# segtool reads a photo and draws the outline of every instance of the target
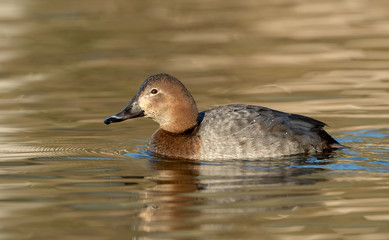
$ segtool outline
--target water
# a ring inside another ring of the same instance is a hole
[[[0,239],[321,239],[389,239],[389,56],[389,2],[379,0],[325,1],[174,1],[90,1],[2,0],[0,7]],[[145,150],[147,140],[158,126],[149,119],[136,119],[108,126],[103,125],[103,119],[121,110],[129,101],[145,77],[160,72],[167,72],[181,79],[194,96],[201,111],[222,104],[239,103],[260,105],[314,117],[329,124],[328,130],[337,140],[350,147],[324,156],[248,161],[244,159],[232,161],[178,161],[150,157]]]

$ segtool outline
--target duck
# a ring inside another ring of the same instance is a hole
[[[105,124],[117,123],[128,119],[144,117],[150,118],[159,124],[159,128],[153,133],[147,145],[148,152],[153,156],[175,159],[211,160],[253,159],[274,158],[302,154],[306,155],[319,154],[342,146],[323,129],[327,124],[315,119],[302,115],[284,112],[256,105],[234,104],[219,106],[200,112],[193,97],[181,81],[165,72],[148,77],[143,83],[137,93],[122,111],[104,120]]]

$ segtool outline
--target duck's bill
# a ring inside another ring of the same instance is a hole
[[[117,117],[118,116],[112,115],[114,116],[109,117],[104,120],[104,123],[108,125],[111,123],[116,122],[120,122],[125,120],[125,119]]]
[[[116,122],[120,122],[128,119],[146,116],[144,115],[144,111],[141,109],[136,101],[133,101],[120,112],[112,116],[105,119],[104,122],[104,123],[108,125],[108,124]]]

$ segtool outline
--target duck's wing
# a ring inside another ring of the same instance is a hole
[[[318,136],[329,144],[338,143],[333,138],[322,129],[326,124],[312,118],[297,114],[287,113],[264,107],[258,106],[239,104],[235,104],[217,107],[200,113],[199,116],[199,122],[201,126],[199,134],[204,136],[223,137],[227,137],[235,135],[244,135],[247,137],[266,136],[281,135],[292,139],[296,136],[307,135],[314,135]]]

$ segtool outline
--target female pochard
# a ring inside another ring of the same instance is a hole
[[[327,149],[338,148],[342,146],[322,128],[326,125],[322,122],[302,115],[287,113],[259,106],[239,104],[234,104],[216,107],[199,113],[193,97],[181,82],[173,76],[166,74],[160,74],[148,77],[141,86],[137,94],[122,111],[104,120],[105,123],[120,122],[127,119],[141,117],[150,117],[159,124],[160,128],[152,135],[147,147],[153,155],[169,158],[198,159],[202,160],[223,159],[256,159],[298,154],[310,154],[321,153]]]

